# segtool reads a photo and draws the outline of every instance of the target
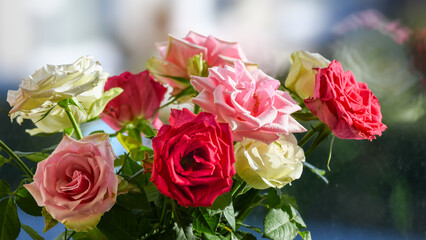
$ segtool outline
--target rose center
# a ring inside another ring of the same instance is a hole
[[[89,176],[85,173],[82,172],[78,170],[74,170],[72,178],[70,182],[64,186],[60,187],[63,192],[72,195],[79,194],[85,192],[90,187],[91,183]]]
[[[193,155],[193,153],[189,153],[191,154],[186,155],[181,159],[180,163],[182,167],[185,171],[194,166],[195,162]]]

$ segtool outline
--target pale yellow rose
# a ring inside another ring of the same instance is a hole
[[[306,99],[314,96],[315,82],[316,68],[323,68],[327,67],[330,63],[330,61],[317,53],[311,53],[307,51],[301,50],[292,53],[291,56],[290,61],[292,65],[289,73],[285,81],[285,86],[292,91],[298,94],[302,99]]]
[[[60,100],[67,99],[72,99],[76,102],[79,102],[85,111],[81,111],[78,107],[71,105],[70,108],[78,123],[82,123],[98,116],[103,110],[105,106],[111,99],[120,94],[122,90],[118,88],[104,92],[104,86],[109,74],[103,72],[102,66],[91,57],[81,57],[72,64],[60,65],[48,65],[38,70],[27,79],[23,79],[18,91],[8,90],[7,102],[13,107],[10,111],[11,120],[17,118],[17,123],[22,123],[23,119],[29,119],[33,121],[37,128],[26,131],[32,135],[39,133],[48,133],[60,131],[64,129],[72,127],[71,123],[63,109],[57,105]]]
[[[236,161],[234,165],[237,173],[247,184],[256,189],[265,189],[270,187],[281,188],[285,185],[290,183],[294,180],[300,178],[303,170],[303,163],[305,160],[304,152],[302,148],[297,145],[297,141],[293,134],[283,135],[277,140],[269,145],[263,142],[245,138],[242,142],[238,142],[235,146],[235,159]]]

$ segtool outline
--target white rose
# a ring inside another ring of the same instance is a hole
[[[315,76],[317,72],[316,68],[324,68],[329,66],[330,61],[317,53],[311,53],[307,51],[301,50],[292,53],[290,61],[292,65],[290,69],[289,73],[285,81],[285,86],[289,89],[298,94],[302,99],[306,99],[314,96],[315,82]]]
[[[256,189],[265,189],[271,187],[280,188],[296,179],[300,178],[303,170],[303,163],[305,160],[304,152],[302,148],[297,145],[297,141],[293,134],[288,135],[283,135],[277,140],[269,145],[263,142],[250,139],[245,139],[235,145],[235,164],[234,164],[236,171],[241,178],[247,182],[247,184]]]
[[[111,99],[120,94],[122,90],[118,88],[104,92],[104,86],[109,74],[103,72],[102,66],[91,57],[81,57],[72,64],[60,65],[48,65],[38,70],[27,79],[23,79],[18,91],[9,90],[7,100],[11,106],[10,115],[12,121],[16,117],[18,124],[22,123],[23,119],[29,119],[33,121],[37,128],[31,130],[27,130],[31,135],[43,132],[47,133],[61,131],[72,126],[64,110],[56,104],[63,99],[72,99],[79,102],[86,112],[81,111],[78,107],[71,105],[70,108],[78,123],[82,123],[100,115],[105,106]]]

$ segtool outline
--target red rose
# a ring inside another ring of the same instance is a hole
[[[218,123],[214,115],[206,112],[202,112],[197,115],[194,114],[187,109],[180,110],[172,109],[170,120],[170,125],[163,125],[159,131],[158,135],[152,139],[154,154],[154,160],[151,180],[162,194],[177,200],[180,205],[197,207],[200,206],[211,206],[215,199],[220,195],[231,190],[232,184],[232,178],[235,173],[233,165],[235,161],[232,136],[230,129],[227,123]]]
[[[103,111],[102,120],[106,122],[112,128],[117,131],[121,129],[126,122],[131,122],[139,118],[152,121],[153,127],[160,128],[162,124],[157,115],[155,114],[161,103],[167,90],[167,89],[153,79],[149,72],[147,70],[137,74],[133,74],[129,72],[125,72],[118,76],[113,76],[108,79],[104,87],[105,91],[118,86],[124,90],[121,94],[109,102]]]
[[[382,132],[387,128],[382,122],[382,116],[378,100],[368,88],[366,83],[357,82],[352,72],[348,71],[344,72],[341,65],[338,61],[333,60],[327,68],[318,69],[315,81],[315,90],[314,97],[309,99],[304,100],[306,107],[332,130],[335,136],[344,139],[366,139],[370,140],[375,139],[375,135],[381,136]]]

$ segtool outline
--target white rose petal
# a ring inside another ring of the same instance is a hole
[[[298,146],[296,138],[291,134],[287,135],[283,135],[277,140],[269,145],[263,142],[250,139],[245,139],[235,145],[235,157],[236,161],[234,165],[236,170],[240,177],[246,181],[251,187],[258,189],[265,189],[271,187],[280,188],[296,179],[300,178],[303,170],[303,163],[305,160],[303,149]]]
[[[9,90],[7,100],[12,107],[10,114],[11,120],[17,118],[17,123],[22,123],[23,119],[31,119],[37,128],[30,130],[26,130],[31,134],[57,132],[72,126],[64,110],[56,104],[63,99],[73,99],[79,101],[85,110],[85,113],[74,106],[69,106],[78,123],[83,123],[102,113],[103,109],[109,100],[120,94],[122,90],[118,89],[112,89],[104,94],[104,86],[108,77],[108,73],[103,73],[103,69],[99,62],[95,62],[92,57],[81,57],[72,64],[60,65],[48,65],[38,70],[27,79],[23,79],[18,91]],[[47,116],[43,118],[43,116],[49,112]]]

